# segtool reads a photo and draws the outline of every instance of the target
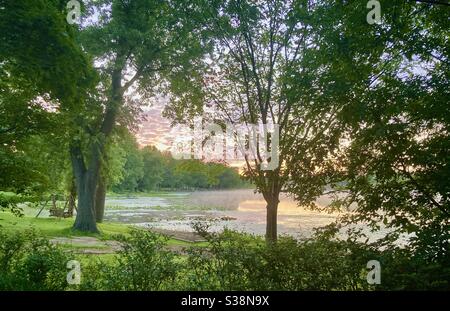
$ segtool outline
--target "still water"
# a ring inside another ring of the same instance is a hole
[[[166,193],[145,197],[108,197],[106,203],[106,213],[104,217],[108,220],[142,226],[174,231],[193,231],[192,222],[207,222],[211,224],[210,230],[219,231],[226,227],[230,229],[261,235],[265,234],[266,212],[266,204],[261,194],[256,194],[251,190],[228,190],[226,191],[209,191]],[[299,207],[291,198],[283,196],[279,205],[278,218],[278,234],[287,234],[299,237],[306,237],[310,236],[314,228],[326,225],[334,221],[338,215],[318,212]],[[330,203],[330,198],[322,197],[317,200],[318,205],[324,206]]]

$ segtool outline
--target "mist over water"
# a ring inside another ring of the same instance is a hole
[[[244,190],[210,191],[183,192],[169,193],[148,197],[123,197],[107,198],[107,204],[106,219],[141,226],[176,231],[193,231],[191,224],[197,221],[211,222],[211,231],[219,231],[226,227],[230,229],[261,235],[265,235],[266,213],[266,204],[261,194],[257,194],[251,189]],[[338,214],[321,213],[317,211],[313,211],[297,206],[296,202],[286,196],[282,196],[278,211],[278,233],[303,237],[310,236],[314,228],[320,227],[333,222]],[[316,202],[320,205],[330,204],[330,199],[323,197]]]

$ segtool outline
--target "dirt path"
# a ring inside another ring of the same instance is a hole
[[[195,233],[191,232],[180,231],[170,230],[161,229],[153,228],[152,231],[166,235],[177,240],[194,243],[199,242],[205,242],[206,240],[199,235]]]
[[[110,240],[103,240],[93,237],[73,237],[69,238],[65,237],[57,237],[50,240],[55,245],[69,246],[75,253],[82,254],[114,254],[121,250],[121,246],[118,241]],[[170,237],[181,241],[193,243],[205,241],[202,237],[194,233],[178,231],[171,231],[167,230],[153,229],[152,231],[166,235]],[[167,249],[171,250],[177,253],[183,254],[185,246],[180,245],[168,245]]]
[[[103,241],[93,237],[76,237],[70,238],[62,237],[58,237],[50,240],[53,244],[60,245],[68,245],[73,248],[75,253],[86,254],[110,254],[117,253],[121,248],[120,243],[116,241],[110,240]]]

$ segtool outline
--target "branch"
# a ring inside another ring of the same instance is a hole
[[[124,94],[127,89],[128,91],[128,89],[133,83],[139,79],[144,71],[146,66],[144,65],[138,69],[133,77],[127,82],[126,82],[122,88],[122,95]]]
[[[405,163],[401,160],[400,160],[402,167],[402,171],[410,180],[423,195],[430,201],[431,201],[432,205],[436,206],[439,210],[448,216],[450,216],[450,213],[444,209],[442,205],[440,205],[426,189],[419,184],[419,183],[406,168]]]
[[[409,0],[411,1],[415,1],[415,2],[431,4],[436,5],[441,5],[450,6],[450,2],[446,2],[434,0]]]
[[[17,127],[17,125],[15,125],[13,126],[8,128],[2,129],[0,129],[0,134],[3,134],[8,133],[14,131]]]

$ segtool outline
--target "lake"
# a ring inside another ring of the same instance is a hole
[[[266,204],[261,194],[256,194],[251,190],[244,190],[205,191],[187,192],[171,192],[158,194],[150,196],[120,197],[107,197],[106,204],[105,220],[132,224],[137,226],[154,228],[173,231],[193,231],[191,224],[198,221],[211,223],[211,231],[219,231],[226,227],[235,230],[260,235],[265,235],[266,213]],[[299,207],[292,199],[286,196],[282,196],[278,212],[278,234],[287,234],[299,237],[306,237],[310,236],[314,228],[326,225],[334,221],[338,215],[318,212]],[[320,197],[316,203],[322,206],[330,203],[330,198]]]

